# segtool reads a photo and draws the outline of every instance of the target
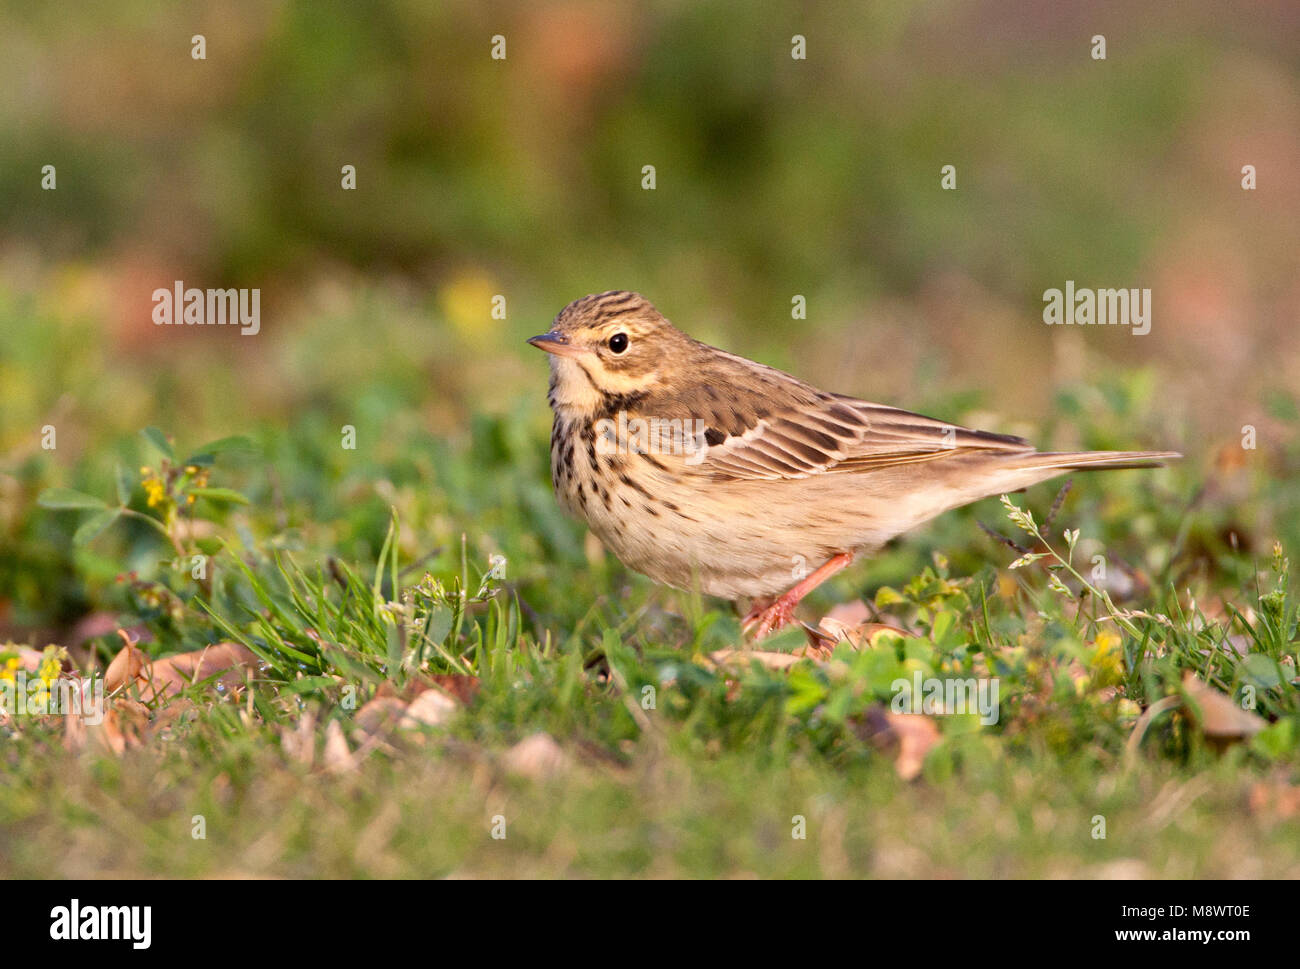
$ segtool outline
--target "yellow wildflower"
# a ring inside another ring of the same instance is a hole
[[[21,664],[19,657],[13,656],[5,660],[2,667],[0,665],[0,680],[15,680],[15,675]]]
[[[58,646],[51,644],[44,650],[41,663],[36,674],[47,687],[57,679],[62,670],[62,664],[65,650]]]
[[[159,477],[149,477],[143,482],[143,486],[147,494],[147,503],[149,507],[156,507],[160,505],[165,501],[166,495],[165,485]]]
[[[1124,653],[1122,647],[1122,638],[1113,629],[1107,628],[1099,631],[1094,642],[1094,648],[1089,660],[1089,665],[1102,685],[1111,685],[1122,681],[1124,673]]]

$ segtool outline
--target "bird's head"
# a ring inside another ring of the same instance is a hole
[[[551,398],[554,408],[580,415],[592,414],[606,407],[610,399],[648,394],[658,386],[669,368],[679,366],[679,358],[696,346],[690,338],[676,329],[641,295],[626,291],[611,291],[574,300],[558,314],[548,332],[530,339],[528,343],[551,354]]]

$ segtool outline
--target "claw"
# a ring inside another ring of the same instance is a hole
[[[791,622],[794,609],[798,602],[798,598],[792,598],[791,593],[787,593],[765,608],[752,610],[742,622],[742,629],[747,633],[751,633],[756,641],[765,638],[771,633],[780,629]]]
[[[750,611],[742,621],[742,629],[747,633],[751,633],[755,641],[760,640],[792,622],[795,607],[810,592],[827,579],[850,564],[852,557],[846,553],[838,553],[785,593],[772,602],[756,601]]]

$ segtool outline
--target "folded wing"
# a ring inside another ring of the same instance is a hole
[[[894,408],[836,395],[826,394],[768,414],[740,432],[728,434],[712,427],[706,435],[709,444],[703,460],[693,465],[693,470],[718,480],[777,479],[803,478],[823,474],[862,472],[951,457],[957,454],[978,452],[1032,453],[1034,448],[1021,438],[979,431]]]

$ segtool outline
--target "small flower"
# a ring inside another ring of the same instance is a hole
[[[1089,659],[1089,666],[1098,676],[1098,681],[1105,685],[1111,685],[1121,680],[1123,675],[1124,654],[1120,635],[1110,628],[1099,631],[1094,641],[1092,654]]]
[[[0,666],[0,680],[6,680],[11,681],[15,680],[15,675],[21,664],[20,658],[16,656],[11,656],[6,658],[2,666]]]
[[[148,507],[159,507],[166,501],[166,488],[162,480],[155,476],[147,477],[142,483],[147,495],[147,503]]]
[[[57,679],[62,670],[63,661],[66,651],[61,647],[51,644],[44,650],[37,674],[39,678],[47,687]]]

